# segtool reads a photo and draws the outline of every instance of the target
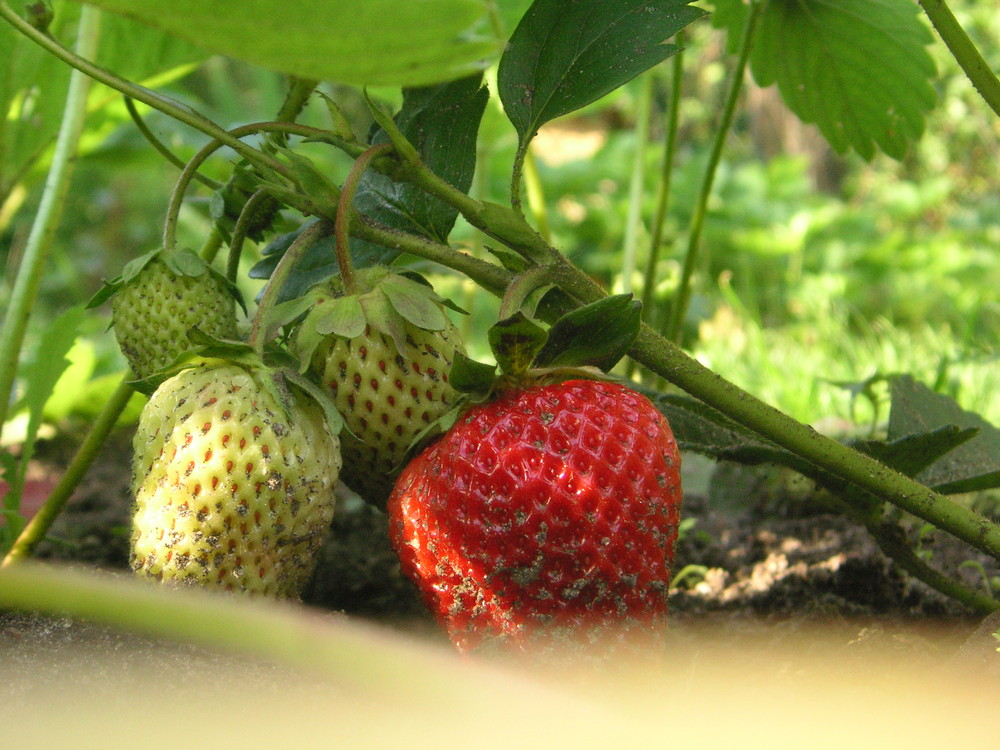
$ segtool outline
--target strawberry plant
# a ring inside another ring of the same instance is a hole
[[[801,423],[711,370],[685,350],[716,178],[749,71],[760,86],[775,85],[790,111],[818,129],[836,151],[904,159],[934,106],[932,35],[910,0],[713,0],[712,23],[724,33],[729,78],[688,220],[675,280],[657,277],[679,130],[677,99],[664,138],[664,177],[650,224],[652,242],[644,271],[635,252],[643,208],[641,178],[634,183],[618,295],[550,237],[543,184],[534,165],[535,136],[553,120],[589,108],[671,58],[676,89],[683,73],[682,35],[708,13],[687,0],[540,0],[506,3],[459,0],[299,4],[294,14],[272,0],[236,9],[191,1],[94,0],[81,10],[75,51],[59,42],[75,3],[58,3],[55,19],[36,13],[26,18],[0,0],[0,42],[70,73],[45,195],[20,263],[0,334],[0,425],[7,422],[27,326],[81,142],[91,80],[122,95],[138,129],[181,172],[166,205],[161,248],[134,258],[93,304],[111,297],[116,335],[133,372],[110,399],[41,513],[24,527],[17,500],[31,448],[5,458],[5,568],[32,554],[135,389],[151,394],[136,438],[133,568],[155,578],[188,578],[293,598],[301,587],[331,514],[336,479],[388,512],[401,561],[462,649],[490,639],[532,640],[538,622],[584,632],[587,639],[626,623],[662,626],[680,503],[678,448],[721,460],[785,465],[821,485],[828,507],[862,526],[902,570],[978,612],[997,610],[1000,602],[918,554],[907,524],[914,518],[1000,561],[1000,526],[954,496],[1000,487],[1000,442],[995,427],[905,374],[892,375],[889,420],[882,439],[839,441]],[[153,25],[164,58],[201,59],[174,37],[287,75],[287,95],[277,115],[247,110],[233,128],[136,81],[151,72],[99,54],[99,14]],[[1000,117],[1000,83],[945,3],[920,0],[920,7],[989,107]],[[500,179],[509,186],[503,201],[489,200],[475,185],[499,107],[516,145]],[[495,326],[470,323],[419,272],[501,299]],[[181,160],[146,126],[137,103],[209,140]],[[196,180],[208,187],[204,245],[195,253],[178,242],[183,208]],[[30,446],[52,377],[25,368]],[[16,96],[0,88],[0,102],[28,113],[34,80],[9,55]],[[247,331],[235,321],[234,287],[263,284]],[[9,115],[0,137],[27,137],[31,120]],[[55,335],[36,354],[61,358],[69,344]],[[502,376],[465,355],[492,350]],[[20,182],[0,176],[0,206]],[[210,165],[229,173],[221,182],[205,174]]]

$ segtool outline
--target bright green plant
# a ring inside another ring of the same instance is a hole
[[[419,22],[388,0],[352,3],[348,21],[336,4],[310,2],[291,13],[274,0],[257,0],[254,14],[207,11],[203,3],[94,2],[84,11],[81,38],[85,43],[94,6],[127,14],[217,51],[289,74],[288,100],[275,119],[227,129],[187,106],[134,82],[115,66],[96,66],[90,46],[72,52],[0,0],[4,36],[33,42],[72,68],[79,87],[89,77],[211,139],[186,163],[167,204],[162,243],[168,252],[176,247],[181,207],[190,185],[224,146],[240,160],[211,202],[212,229],[200,253],[208,263],[228,243],[227,274],[236,278],[246,238],[267,243],[251,277],[267,280],[249,337],[255,349],[282,345],[284,329],[308,308],[307,289],[339,271],[376,264],[432,265],[504,300],[501,315],[510,321],[521,308],[545,323],[608,297],[604,288],[531,224],[546,215],[539,201],[544,175],[532,172],[531,147],[539,129],[556,118],[586,108],[670,57],[679,47],[663,43],[706,14],[683,0],[578,0],[570,5],[553,0],[498,5],[470,0],[442,0],[421,4]],[[915,549],[900,518],[914,517],[1000,560],[1000,526],[948,496],[1000,486],[1000,439],[994,427],[906,375],[889,377],[891,400],[886,437],[845,444],[825,436],[717,375],[681,347],[712,215],[711,200],[748,68],[761,86],[775,84],[792,112],[818,126],[835,149],[869,159],[879,151],[900,159],[923,130],[933,102],[934,65],[926,47],[934,40],[908,0],[855,0],[834,4],[812,0],[715,0],[714,23],[725,30],[732,55],[726,93],[689,214],[681,271],[662,311],[649,303],[645,322],[627,352],[636,366],[688,394],[649,392],[671,423],[683,448],[718,458],[787,465],[829,489],[832,507],[866,527],[884,551],[909,573],[980,611],[1000,609],[1000,601],[964,586],[949,572],[935,570]],[[40,209],[37,246],[29,243],[0,338],[0,393],[10,393],[54,215]],[[494,93],[514,129],[514,154],[502,177],[510,176],[506,203],[471,196],[483,112]],[[388,112],[374,88],[352,98],[365,103],[374,125],[361,136],[336,99],[324,98],[331,125],[325,128],[294,123],[320,79],[359,86],[403,87],[396,111]],[[921,3],[945,43],[994,111],[1000,84],[943,2]],[[50,181],[57,204],[81,125],[83,95],[69,89],[63,133],[53,158]],[[79,477],[131,393],[124,384],[108,402],[68,475]],[[72,488],[71,478],[13,545],[5,566],[29,555]],[[669,204],[677,124],[668,127],[653,235],[659,239]],[[359,162],[348,183],[338,184],[305,147],[325,146],[344,164]],[[491,256],[457,250],[452,236],[459,219]],[[652,302],[660,239],[651,246],[645,297]],[[633,190],[628,263],[633,264],[640,189]],[[482,69],[496,62],[494,91],[483,86]],[[682,67],[675,63],[673,113]],[[17,521],[16,494],[4,510]],[[336,257],[348,244],[350,264]],[[594,325],[595,339],[611,334]],[[19,588],[19,606],[30,605]],[[18,469],[7,459],[8,477]]]

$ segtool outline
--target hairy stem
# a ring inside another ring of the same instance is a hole
[[[664,144],[656,208],[651,228],[651,237],[642,294],[643,307],[647,321],[652,325],[661,316],[653,308],[653,300],[656,282],[656,269],[659,263],[662,246],[667,213],[670,205],[672,178],[676,151],[680,104],[683,76],[683,48],[674,57],[672,64],[672,75],[669,110],[665,127]],[[682,47],[684,40],[684,32],[677,34],[676,44]]]
[[[71,76],[62,120],[50,169],[48,173],[39,207],[29,234],[0,332],[0,434],[6,421],[19,358],[31,311],[34,305],[50,249],[67,197],[78,144],[86,116],[86,102],[91,80],[75,70]],[[80,18],[77,48],[80,54],[90,56],[96,53],[99,37],[99,11],[86,5]],[[0,2],[0,11],[9,9]]]
[[[524,177],[529,209],[539,233],[547,242],[551,242],[551,235],[548,221],[547,208],[542,180],[539,172],[538,163],[534,150],[529,149],[526,154],[524,166]]]
[[[352,262],[351,263],[349,241],[353,210],[353,202],[362,176],[370,164],[376,159],[393,151],[393,146],[389,143],[383,143],[371,147],[357,158],[343,184],[338,201],[335,224],[335,238],[336,260],[345,291],[349,296],[357,293]]]
[[[679,283],[666,332],[667,338],[679,342],[692,293],[692,278],[698,259],[702,234],[715,177],[722,153],[733,119],[739,94],[742,89],[745,70],[751,47],[757,20],[764,0],[751,0],[748,17],[743,31],[737,61],[733,70],[721,120],[716,130],[708,162],[696,202],[689,232],[689,238]]]
[[[248,198],[233,228],[227,260],[226,277],[234,285],[237,281],[238,271],[244,243],[251,224],[258,209],[263,202],[271,198],[271,191],[267,188],[260,188]]]
[[[944,0],[918,0],[931,22],[966,75],[993,111],[1000,117],[1000,81],[970,38],[959,23]]]
[[[188,163],[177,180],[168,205],[163,234],[163,244],[165,249],[172,250],[176,244],[176,229],[180,208],[188,186],[202,164],[216,151],[229,144],[220,138],[215,138],[203,147]],[[227,132],[228,136],[237,139],[261,133],[278,133],[299,135],[307,137],[328,136],[333,135],[326,131],[294,123],[271,121],[254,123],[235,128]],[[292,171],[282,162],[270,158],[268,168],[290,179],[292,178]]]
[[[674,344],[644,325],[630,355],[672,383],[734,420],[830,473],[843,479],[950,533],[970,545],[1000,560],[1000,526],[967,509],[870,457],[819,433],[737,387],[689,356]]]
[[[29,557],[48,531],[82,478],[99,454],[101,448],[133,394],[133,388],[124,379],[103,408],[63,474],[41,508],[23,530],[0,565],[4,568]]]
[[[510,272],[493,264],[447,246],[379,224],[367,217],[361,216],[352,224],[351,233],[357,237],[390,249],[397,249],[440,264],[464,274],[481,286],[497,296],[502,296],[514,275]]]
[[[318,85],[318,81],[290,76],[288,80],[288,87],[285,98],[275,117],[276,121],[294,122],[299,116]]]
[[[901,529],[893,524],[885,523],[880,525],[867,525],[868,530],[884,553],[909,574],[940,592],[960,602],[974,611],[985,613],[1000,610],[1000,601],[969,588],[936,570],[919,557],[905,538]]]
[[[150,129],[136,108],[135,102],[130,96],[124,96],[123,98],[128,112],[136,127],[150,145],[166,160],[182,171],[185,167],[184,161],[170,150]],[[222,184],[197,172],[193,177],[210,189],[215,190],[221,188]]]
[[[279,262],[265,288],[260,300],[258,308],[252,322],[247,342],[258,354],[262,354],[267,341],[268,327],[268,318],[280,295],[281,290],[291,272],[306,250],[321,238],[330,234],[332,228],[329,220],[321,219],[308,227],[294,240]]]
[[[650,119],[654,90],[654,77],[652,72],[648,72],[642,80],[636,116],[635,133],[635,147],[629,189],[628,209],[623,240],[623,255],[620,286],[621,293],[630,293],[633,289],[632,282],[636,267],[636,260],[638,241],[642,219],[642,207],[645,188],[646,156],[649,145]]]

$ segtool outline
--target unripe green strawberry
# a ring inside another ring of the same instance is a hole
[[[245,367],[209,359],[162,382],[144,409],[134,441],[133,486],[135,505],[131,558],[132,569],[145,576],[280,597],[296,597],[305,585],[334,512],[334,490],[341,463],[338,438],[329,431],[321,408],[288,387],[270,370]]]
[[[344,465],[342,479],[346,484],[372,503],[383,506],[408,452],[417,437],[453,406],[458,395],[447,380],[455,353],[463,349],[458,331],[440,309],[441,303],[429,288],[408,278],[377,269],[368,273],[368,293],[352,297],[336,296],[336,290],[329,287],[315,297],[313,308],[300,328],[296,341],[298,352],[313,378],[327,390],[348,427],[341,436]],[[437,315],[430,314],[432,328],[420,327],[412,319],[425,320],[402,305],[394,305],[394,295],[399,288]],[[355,300],[354,321],[350,326],[330,325],[331,318]]]
[[[112,294],[112,324],[121,349],[137,378],[144,379],[170,365],[184,352],[192,348],[188,333],[194,326],[211,338],[234,339],[237,335],[234,293],[223,277],[208,266],[195,254],[189,251],[166,253],[156,251],[128,264],[121,277],[110,282],[106,290],[92,301],[92,306]]]

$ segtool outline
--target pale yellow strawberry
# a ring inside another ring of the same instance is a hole
[[[136,573],[165,581],[190,583],[279,597],[297,597],[313,570],[315,557],[333,517],[336,485],[341,463],[338,438],[329,431],[320,407],[272,378],[272,371],[210,361],[183,371],[162,383],[143,410],[134,442],[133,486],[135,501],[131,562]]]

